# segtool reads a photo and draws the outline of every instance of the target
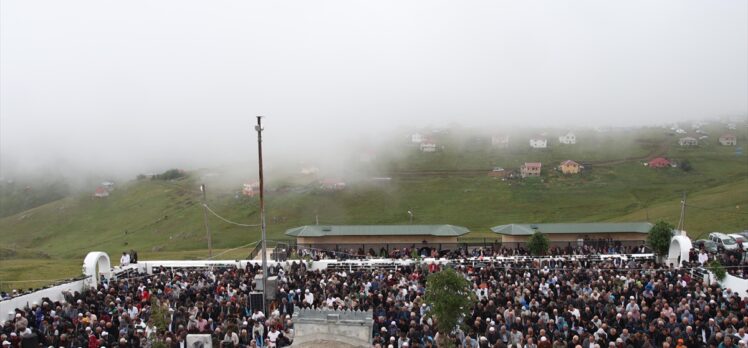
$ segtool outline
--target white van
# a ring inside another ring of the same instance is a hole
[[[717,232],[713,232],[709,234],[709,239],[716,243],[719,248],[726,250],[735,250],[739,247],[735,239],[723,233]]]
[[[742,243],[743,249],[744,251],[748,251],[748,238],[740,234],[729,234],[728,236],[732,237],[733,238],[738,242]]]

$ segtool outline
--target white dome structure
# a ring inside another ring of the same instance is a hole
[[[666,265],[673,264],[676,268],[680,268],[683,262],[689,260],[689,253],[692,247],[692,243],[690,238],[684,235],[677,235],[672,237],[668,254],[666,261]]]
[[[102,275],[107,279],[112,278],[112,269],[110,259],[107,253],[103,252],[89,252],[84,260],[83,267],[83,274],[88,277],[86,278],[84,288],[93,287],[98,286],[100,276]]]

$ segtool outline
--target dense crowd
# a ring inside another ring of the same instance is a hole
[[[701,265],[699,266],[707,265],[712,261],[717,261],[725,268],[726,272],[738,277],[745,279],[748,279],[748,253],[743,247],[742,241],[738,243],[738,248],[732,250],[718,249],[717,252],[710,252],[704,247],[698,249],[694,248],[690,250],[688,264],[692,266]]]
[[[707,287],[690,268],[674,269],[647,261],[618,258],[597,261],[567,258],[541,264],[536,261],[483,261],[476,264],[463,258],[450,264],[423,263],[379,269],[356,268],[348,269],[309,270],[304,262],[269,269],[279,277],[278,293],[267,314],[251,309],[249,295],[254,289],[257,266],[240,269],[188,270],[164,270],[152,275],[103,282],[97,289],[67,295],[63,303],[47,301],[16,311],[13,319],[2,324],[2,338],[7,348],[20,348],[25,340],[44,347],[89,347],[151,348],[162,344],[171,348],[186,348],[186,334],[191,333],[211,334],[214,347],[283,347],[294,340],[294,307],[306,307],[353,310],[372,310],[373,314],[372,346],[385,348],[435,347],[437,341],[450,341],[449,347],[589,348],[710,347],[721,348],[746,347],[748,340],[748,296],[712,285]],[[424,299],[427,275],[450,266],[470,282],[477,300],[461,327],[451,332],[438,332],[435,328],[436,321]]]
[[[186,334],[210,334],[215,347],[227,348],[238,347],[281,347],[290,345],[293,339],[292,307],[277,308],[266,316],[260,309],[253,311],[249,305],[249,294],[255,288],[254,277],[258,272],[257,267],[249,267],[245,270],[232,268],[220,270],[164,270],[156,274],[125,279],[104,280],[98,288],[78,293],[66,293],[64,302],[53,302],[48,299],[24,309],[17,309],[13,319],[1,324],[3,348],[34,347],[89,347],[149,348],[154,347],[187,348]]]
[[[299,246],[291,247],[285,254],[290,255],[294,254],[303,258],[308,257],[313,260],[330,259],[364,259],[379,258],[402,259],[437,258],[449,258],[515,256],[526,256],[531,254],[522,243],[512,244],[487,244],[472,246],[468,244],[448,245],[430,245],[425,242],[421,245],[381,245],[377,247],[371,246],[366,250],[362,247],[352,247],[338,246],[325,248],[310,246]],[[577,242],[568,242],[563,245],[552,246],[549,250],[549,255],[582,255],[605,254],[638,254],[651,252],[644,244],[630,245],[624,245],[620,242],[602,239],[600,240],[588,240],[581,244]]]

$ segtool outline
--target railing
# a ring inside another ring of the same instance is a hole
[[[497,240],[485,239],[466,239],[456,243],[369,243],[353,244],[317,243],[301,244],[289,243],[286,252],[286,256],[294,252],[300,256],[322,254],[330,257],[347,259],[354,258],[358,259],[369,258],[433,257],[488,256],[499,254],[507,256],[512,255],[526,255],[526,243],[502,243]],[[554,255],[605,254],[632,254],[651,253],[651,249],[645,246],[643,241],[615,241],[595,240],[575,241],[551,241],[548,253]]]
[[[293,244],[295,244],[295,241],[289,240],[267,240],[266,242],[268,250],[271,250],[271,253],[275,253],[278,247],[285,247],[286,250]],[[262,247],[262,243],[257,243],[248,256],[247,259],[251,260],[261,253]],[[276,258],[271,254],[271,260],[281,261],[280,257]]]
[[[257,243],[254,248],[250,252],[247,258],[248,260],[252,260],[253,259],[260,253],[262,249],[262,245],[261,243]]]

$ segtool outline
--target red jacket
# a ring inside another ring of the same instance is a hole
[[[100,347],[100,343],[99,341],[94,334],[90,334],[88,338],[88,348],[98,348]]]

